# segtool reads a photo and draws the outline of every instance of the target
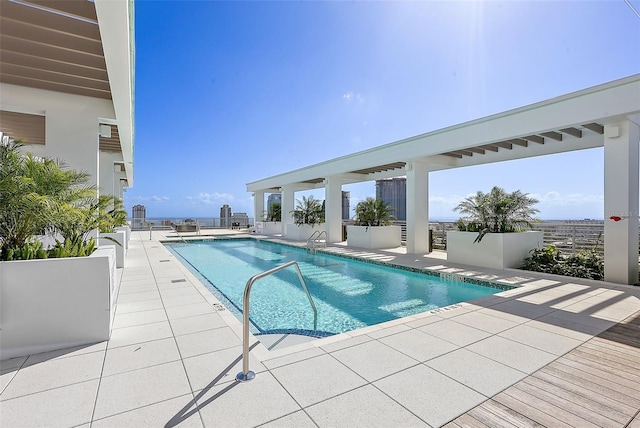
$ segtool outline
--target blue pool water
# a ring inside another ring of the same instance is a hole
[[[252,239],[229,239],[174,245],[168,245],[194,273],[201,275],[212,292],[236,308],[236,315],[240,316],[244,287],[251,276],[292,260],[297,261],[318,310],[317,335],[335,334],[356,329],[497,293],[500,289],[462,282],[325,254],[308,254],[306,250]],[[294,266],[255,282],[251,290],[250,315],[253,332],[260,333],[283,331],[306,331],[313,335],[313,312],[298,278]]]

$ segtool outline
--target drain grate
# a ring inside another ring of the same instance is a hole
[[[159,262],[168,262],[171,260],[167,259],[163,259],[165,260],[159,260]]]
[[[171,280],[171,283],[177,283],[186,282],[186,279],[174,279],[176,280]]]

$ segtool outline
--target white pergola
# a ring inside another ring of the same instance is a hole
[[[291,212],[294,208],[294,192],[325,187],[327,243],[342,241],[341,196],[342,185],[400,176],[407,177],[407,254],[427,254],[429,172],[448,169],[598,147],[604,147],[605,280],[618,283],[635,285],[638,281],[638,244],[640,105],[640,74],[631,76],[516,109],[409,138],[256,181],[247,184],[247,190],[254,194],[254,214],[264,212],[264,193],[282,193],[282,233],[286,237],[287,225],[294,222]],[[610,220],[611,216],[623,217],[621,221]]]

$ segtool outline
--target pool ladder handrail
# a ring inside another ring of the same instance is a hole
[[[315,230],[313,233],[308,239],[306,245],[306,246],[309,251],[310,252],[315,253],[316,245],[319,241],[320,239],[324,234],[325,240],[325,247],[326,245],[326,237],[327,239],[326,231],[322,230],[322,231]]]
[[[174,230],[178,236],[187,247],[188,245],[188,243],[180,233],[179,231],[178,233],[177,227],[174,227]]]
[[[248,280],[245,287],[243,297],[243,367],[242,372],[238,373],[236,377],[236,381],[243,382],[249,381],[255,378],[255,373],[249,370],[249,298],[252,285],[258,280],[291,266],[295,266],[298,277],[303,287],[314,313],[314,330],[317,330],[317,309],[315,304],[308,289],[297,262],[295,261],[290,261],[274,268],[255,275]]]

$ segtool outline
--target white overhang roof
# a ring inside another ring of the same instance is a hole
[[[431,171],[523,158],[603,146],[604,122],[640,115],[640,73],[631,76],[512,110],[419,135],[248,183],[247,192],[259,191],[274,192],[284,185],[294,185],[300,190],[322,187],[324,179],[331,176],[340,176],[345,184],[405,175],[405,164],[411,161],[427,162]]]

